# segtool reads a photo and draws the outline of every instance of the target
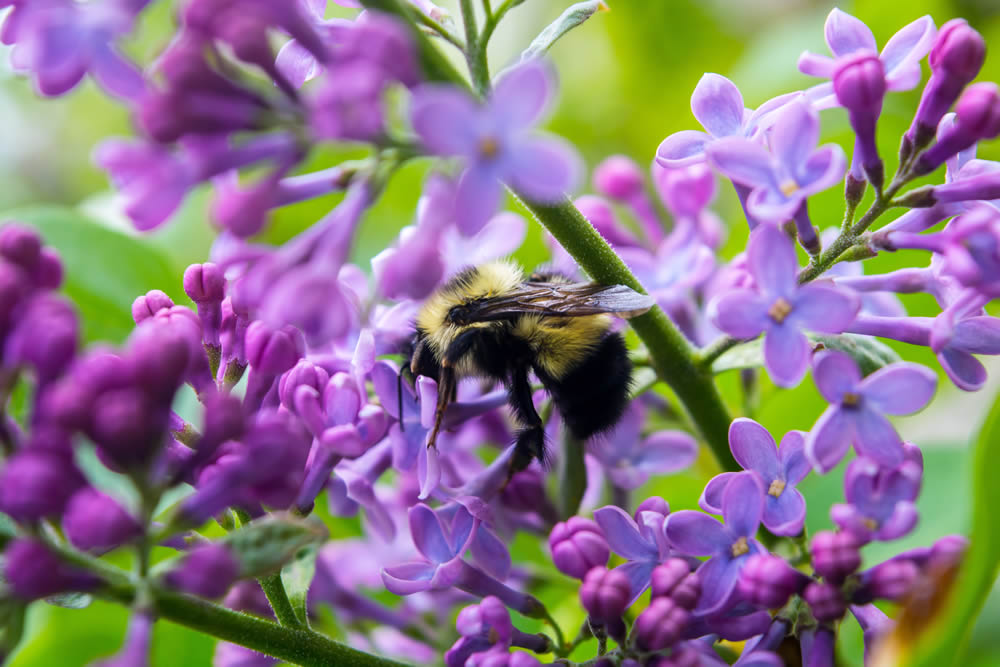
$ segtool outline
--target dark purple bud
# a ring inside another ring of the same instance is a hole
[[[85,551],[106,552],[140,535],[142,531],[139,522],[125,511],[117,501],[93,488],[87,487],[79,491],[70,499],[63,517],[63,527],[67,537],[74,546]]]
[[[599,624],[610,624],[619,621],[627,608],[631,596],[630,591],[630,584],[626,575],[616,570],[608,570],[602,566],[596,566],[586,573],[580,589],[580,596],[581,602],[591,618]]]
[[[172,324],[184,321],[177,318],[171,318],[170,323],[157,317],[146,321],[136,329],[128,344],[126,361],[132,368],[132,373],[136,383],[149,393],[152,398],[168,401],[180,386],[191,360],[192,351],[190,342],[180,326],[176,327]]]
[[[9,587],[16,596],[25,600],[31,600],[71,591],[83,591],[93,588],[99,583],[98,579],[89,573],[71,568],[63,563],[40,541],[29,539],[16,539],[9,544],[4,552],[3,574]]]
[[[740,574],[739,589],[746,600],[755,605],[772,609],[783,607],[792,595],[801,591],[811,581],[806,575],[791,567],[783,558],[767,555],[757,555],[749,559]]]
[[[0,327],[5,331],[15,310],[25,299],[31,288],[31,283],[30,279],[21,268],[14,264],[6,261],[0,261]]]
[[[163,441],[167,422],[168,406],[155,405],[145,393],[132,388],[104,392],[94,401],[90,432],[91,437],[106,456],[119,467],[126,468],[133,464],[149,461],[160,448]]]
[[[582,580],[593,568],[606,565],[610,554],[610,549],[604,536],[595,522],[582,517],[571,517],[568,521],[557,524],[550,533],[549,544],[554,564],[560,572]]]
[[[846,611],[847,605],[840,590],[835,586],[829,583],[811,582],[804,590],[803,597],[810,606],[816,619],[822,622],[832,622],[842,617]]]
[[[144,295],[136,298],[133,303],[131,310],[134,322],[138,324],[147,319],[152,317],[161,310],[170,308],[174,306],[173,300],[163,292],[159,290],[151,290]]]
[[[185,592],[211,599],[219,598],[228,591],[239,575],[240,564],[225,545],[213,543],[198,546],[192,549],[179,566],[165,575],[165,581],[167,585]]]
[[[621,155],[616,155],[608,158],[598,164],[594,171],[593,178],[595,189],[601,194],[620,201],[627,201],[642,193],[644,186],[644,180],[642,171],[632,158]]]
[[[0,256],[9,261],[21,267],[29,275],[34,275],[41,259],[42,244],[39,235],[33,228],[14,222],[6,222],[0,229]]]
[[[690,612],[680,607],[670,597],[654,597],[649,605],[636,619],[633,629],[633,636],[641,648],[646,651],[660,651],[673,645],[680,639],[690,619]]]
[[[857,570],[861,563],[860,547],[862,543],[852,533],[823,531],[814,535],[810,547],[813,565],[817,573],[827,579],[838,581]]]
[[[669,595],[681,608],[692,610],[697,606],[702,590],[701,579],[697,572],[692,572],[679,583]]]
[[[18,452],[8,459],[0,473],[0,510],[18,521],[32,521],[60,515],[71,497],[86,481],[72,462],[71,456],[57,451],[30,447]]]
[[[38,264],[33,275],[34,281],[39,288],[53,290],[58,288],[62,283],[64,275],[63,266],[61,259],[58,253],[55,249],[48,247],[43,247]]]
[[[185,271],[183,282],[185,293],[197,304],[198,314],[201,323],[205,344],[220,346],[220,333],[222,318],[221,303],[225,296],[225,289],[226,283],[222,270],[216,265],[212,263],[190,265]]]
[[[973,80],[981,68],[985,57],[985,42],[980,34],[963,19],[953,19],[942,26],[938,33],[928,58],[932,74],[923,92],[913,123],[905,135],[911,144],[919,149],[932,140],[939,122],[966,85]]]
[[[79,328],[76,313],[70,304],[53,294],[40,294],[31,299],[24,310],[20,312],[15,326],[5,345],[5,360],[11,364],[25,364],[34,368],[40,385],[46,385],[63,373],[75,355],[78,344]]]
[[[251,369],[273,376],[285,372],[294,366],[302,354],[303,346],[301,335],[297,330],[291,327],[285,327],[278,329],[272,329],[260,321],[255,321],[249,324],[246,334],[246,342],[247,356]]]
[[[957,120],[941,132],[937,142],[918,157],[912,170],[917,175],[928,174],[954,155],[971,147],[979,140],[995,138],[1000,132],[1000,88],[993,82],[981,82],[969,86],[962,95],[956,107]]]
[[[87,356],[75,362],[68,375],[46,387],[38,400],[38,415],[66,430],[88,430],[94,413],[93,404],[99,394],[108,389],[124,387],[130,384],[132,376],[132,370],[119,356],[103,351],[93,351]]]
[[[687,561],[680,558],[670,558],[653,570],[651,576],[651,594],[652,598],[670,596],[676,587],[687,577],[691,574],[691,568]]]
[[[860,163],[869,179],[876,188],[881,188],[884,181],[884,167],[878,152],[876,141],[876,124],[881,111],[883,98],[887,89],[883,64],[876,53],[863,51],[838,60],[838,65],[833,75],[833,85],[838,101],[848,110],[850,123],[856,134],[856,150],[859,156]]]
[[[322,394],[330,379],[330,375],[327,370],[311,361],[306,359],[300,359],[297,364],[283,375],[279,381],[279,397],[282,405],[287,409],[295,412],[295,402],[294,395],[299,386],[304,386],[314,389],[318,394]]]
[[[535,513],[547,521],[557,521],[557,514],[548,497],[545,486],[545,477],[542,471],[531,468],[514,475],[501,492],[501,500],[506,507],[518,512],[524,512]],[[595,565],[606,564],[606,560],[601,563],[594,563]]]
[[[876,599],[885,599],[893,601],[899,601],[910,591],[913,584],[920,574],[919,568],[912,561],[900,559],[894,559],[876,566],[862,576],[862,601],[866,602]]]

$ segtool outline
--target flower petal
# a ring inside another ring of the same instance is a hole
[[[511,147],[507,160],[504,177],[519,192],[532,199],[541,202],[553,202],[564,196],[578,185],[582,171],[579,158],[570,145],[562,140],[552,137],[532,139]]]
[[[827,144],[817,149],[799,169],[796,173],[800,188],[797,194],[803,197],[807,197],[827,189],[843,180],[847,166],[846,155],[840,146],[833,144]]]
[[[705,160],[705,145],[712,140],[711,136],[701,131],[685,130],[670,135],[661,142],[657,150],[656,157],[657,163],[666,168],[674,168],[686,166]]]
[[[707,72],[700,79],[693,92],[691,100],[691,106],[694,116],[713,137],[718,138],[742,134],[742,126],[745,107],[741,93],[733,82],[721,75]]]
[[[734,559],[724,556],[714,556],[699,567],[697,571],[699,580],[702,584],[701,595],[694,613],[699,616],[706,616],[716,614],[725,607],[735,589],[741,569],[746,559]]]
[[[910,502],[903,501],[896,504],[895,508],[890,516],[879,528],[875,535],[878,540],[889,541],[898,539],[910,533],[916,524],[918,519],[918,512],[914,504]]]
[[[723,496],[722,508],[726,527],[733,535],[751,538],[755,535],[759,527],[763,510],[764,498],[765,493],[759,476],[752,472],[739,473],[729,482]]]
[[[932,398],[935,392],[937,381],[937,374],[927,367],[918,364],[906,362],[898,362],[882,368],[866,378],[861,382],[859,389],[869,404],[878,411],[894,415],[902,415],[914,413],[923,408]]]
[[[841,333],[852,323],[861,307],[861,300],[853,290],[835,287],[833,284],[811,283],[799,287],[791,317],[804,328],[821,333]]]
[[[759,289],[769,296],[785,298],[792,302],[797,285],[798,262],[792,241],[776,226],[762,225],[751,234],[747,249],[748,267]]]
[[[472,556],[481,569],[491,576],[500,581],[505,580],[509,574],[511,566],[511,558],[505,544],[491,531],[483,524],[479,524],[472,539],[469,544]]]
[[[506,128],[521,128],[537,124],[546,111],[554,86],[551,70],[542,61],[532,60],[513,68],[503,75],[495,85],[489,104],[491,109]]]
[[[835,69],[836,64],[835,60],[827,56],[813,53],[809,51],[804,51],[799,57],[797,64],[799,71],[809,76],[827,78],[831,78]]]
[[[467,236],[478,233],[496,212],[500,205],[502,194],[502,187],[494,170],[488,166],[472,164],[463,172],[457,188],[455,205],[457,225],[461,232]]]
[[[455,557],[456,553],[452,548],[445,533],[444,528],[438,515],[427,505],[421,503],[411,507],[408,514],[410,530],[414,545],[420,553],[433,563],[444,563]]]
[[[426,85],[418,88],[414,91],[410,106],[410,116],[413,127],[425,146],[437,155],[475,155],[477,148],[477,117],[480,111],[475,102],[466,94],[453,87]]]
[[[780,113],[769,136],[769,144],[775,156],[791,174],[798,174],[817,145],[819,136],[819,115],[805,100],[800,99],[786,105]]]
[[[929,51],[934,41],[937,32],[932,18],[928,15],[920,18],[903,27],[892,36],[886,44],[880,55],[884,68],[886,79],[894,78],[904,71],[912,69]],[[905,90],[909,88],[898,88],[894,90]]]
[[[775,187],[775,159],[764,147],[753,141],[739,137],[728,137],[711,142],[705,148],[705,153],[710,163],[717,169],[736,182],[753,187]]]
[[[783,470],[783,479],[790,485],[794,485],[800,482],[808,474],[810,467],[804,451],[807,433],[796,430],[786,433],[781,442],[778,452],[780,464]]]
[[[637,524],[630,516],[618,507],[606,506],[594,511],[594,518],[600,527],[612,551],[629,560],[646,560],[656,558],[658,554],[656,546],[644,540],[641,535]]]
[[[786,322],[772,327],[766,332],[764,340],[764,362],[769,375],[774,383],[782,387],[793,387],[799,384],[809,366],[809,361],[811,350],[810,342],[803,333],[793,326]]]
[[[777,497],[766,495],[762,520],[765,526],[774,534],[784,536],[794,536],[800,533],[804,524],[806,508],[805,500],[800,492],[793,488],[787,488]]]
[[[91,61],[91,72],[102,88],[116,96],[128,100],[137,100],[142,94],[145,88],[144,80],[140,71],[134,64],[119,53],[116,48],[109,44],[97,45]]]
[[[902,463],[904,456],[902,441],[891,423],[880,413],[867,407],[863,407],[854,414],[855,432],[855,446],[859,454],[869,457],[885,467],[894,467]]]
[[[439,458],[439,453],[436,446],[422,446],[417,453],[417,474],[419,482],[419,489],[418,500],[425,500],[436,491],[440,483],[442,473]]]
[[[296,40],[290,40],[283,45],[277,54],[275,65],[278,71],[288,80],[290,84],[298,88],[316,76],[318,69],[316,57]]]
[[[675,472],[690,467],[697,455],[697,443],[689,434],[679,431],[659,431],[651,434],[643,441],[639,456],[634,460],[634,464],[639,468],[650,473],[658,473],[663,474]]]
[[[764,297],[752,290],[746,289],[734,289],[717,297],[710,302],[708,310],[708,317],[714,325],[724,332],[736,338],[747,339],[755,338],[767,327],[770,320],[767,315],[768,304]]]
[[[954,348],[977,354],[995,355],[1000,354],[1000,318],[988,316],[979,316],[964,319],[956,324],[948,345]]]
[[[658,562],[651,560],[637,560],[627,562],[613,569],[628,577],[630,587],[630,600],[627,606],[631,606],[646,589],[650,586],[652,572]]]
[[[706,485],[698,502],[699,506],[705,511],[713,514],[722,515],[722,498],[726,487],[733,476],[740,473],[732,472],[723,472],[712,478]]]
[[[779,477],[778,450],[773,438],[767,430],[754,420],[747,418],[736,418],[730,425],[728,436],[730,448],[737,462],[746,470],[752,470],[761,475],[767,484]]]
[[[865,23],[855,17],[844,12],[838,8],[834,8],[828,16],[824,28],[825,36],[827,44],[834,55],[840,57],[861,49],[877,52],[877,46],[874,36]]]
[[[386,589],[397,595],[408,595],[430,589],[432,580],[437,570],[437,566],[429,563],[407,563],[384,568],[381,573],[381,577]]]
[[[972,355],[962,351],[946,347],[937,354],[939,362],[949,377],[957,387],[966,391],[976,391],[984,385],[988,377],[985,367]]]
[[[845,393],[855,391],[861,380],[860,372],[856,363],[845,353],[833,350],[824,350],[813,356],[813,377],[820,394],[830,403],[839,404]]]
[[[806,440],[805,454],[813,467],[819,473],[824,474],[836,466],[846,453],[851,444],[854,428],[853,420],[838,406],[830,406],[817,421]]]
[[[686,554],[700,556],[727,552],[732,542],[732,536],[720,522],[700,512],[689,510],[682,510],[672,514],[667,518],[666,529],[666,536],[670,543],[677,549]]]

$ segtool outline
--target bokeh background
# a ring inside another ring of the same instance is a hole
[[[703,72],[718,72],[737,82],[750,108],[780,93],[801,89],[816,82],[796,72],[795,61],[804,48],[824,53],[823,21],[835,2],[803,0],[608,0],[610,8],[564,38],[551,53],[561,77],[561,98],[548,127],[577,144],[590,168],[609,154],[622,153],[648,165],[660,140],[674,131],[697,127],[689,108],[690,93]],[[210,192],[196,192],[169,225],[149,236],[133,234],[119,212],[105,175],[91,164],[91,150],[102,138],[132,133],[128,113],[88,83],[61,99],[39,100],[28,82],[10,72],[5,54],[0,55],[0,201],[1,219],[15,218],[35,223],[62,253],[68,269],[67,292],[80,306],[88,342],[124,340],[132,326],[128,308],[134,296],[159,287],[184,303],[179,280],[186,265],[206,259],[214,234],[206,213]],[[939,394],[927,412],[897,421],[903,435],[924,448],[927,473],[920,502],[921,522],[914,533],[900,542],[866,547],[865,558],[874,563],[901,549],[928,544],[943,534],[968,531],[968,445],[1000,385],[996,380],[976,395],[959,392],[942,376]],[[38,604],[33,606],[25,641],[10,663],[18,667],[81,665],[118,649],[125,627],[128,611],[98,602],[83,612]],[[868,0],[838,5],[869,24],[881,46],[901,26],[927,13],[940,25],[952,17],[963,16],[993,45],[979,79],[1000,81],[1000,0]],[[363,225],[353,259],[362,267],[410,221],[427,164],[419,160],[403,169]],[[779,392],[765,382],[756,418],[778,436],[790,429],[809,429],[825,405],[808,378],[796,390]],[[489,54],[495,72],[510,62],[571,0],[526,0],[498,30]],[[158,665],[201,665],[210,663],[213,640],[163,621],[157,625],[154,662]],[[142,20],[128,51],[140,62],[149,63],[168,41],[174,27],[175,0],[157,0]],[[651,483],[648,491],[667,498],[673,509],[694,508],[703,483],[715,472],[712,461],[704,455],[692,470]],[[995,589],[973,633],[968,665],[1000,665],[1000,597]],[[890,170],[899,140],[916,107],[919,90],[888,96],[878,134]],[[841,499],[842,467],[822,479],[812,475],[801,487],[809,503],[808,529],[829,529],[828,506]],[[281,210],[264,240],[280,243],[316,220],[338,200],[331,196]],[[747,234],[733,193],[721,182],[715,208],[731,226],[724,254],[730,256],[742,248]],[[571,628],[579,612],[572,583],[556,574],[557,583],[540,595]],[[821,229],[839,223],[843,198],[837,188],[818,196],[809,209]],[[823,141],[838,141],[850,152],[851,134],[844,112],[823,112]],[[850,619],[843,626],[840,655],[845,665],[860,664],[860,631]],[[547,260],[541,229],[533,223],[518,259],[528,266]],[[537,539],[521,538],[514,545],[515,559],[548,560]],[[320,149],[311,166],[324,166],[358,154],[357,150]],[[903,357],[938,367],[929,351],[900,344],[894,346]],[[926,260],[902,254],[875,259],[880,270]],[[933,302],[919,295],[906,300],[912,314],[934,314]],[[719,378],[735,409],[738,405],[735,376]],[[356,534],[356,522],[334,522],[333,535]],[[980,157],[1000,159],[999,141],[981,147]]]

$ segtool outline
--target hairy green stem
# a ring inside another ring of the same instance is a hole
[[[559,460],[559,469],[557,475],[558,482],[557,505],[560,520],[565,520],[577,514],[587,485],[587,473],[584,458],[585,443],[574,437],[564,427]]]
[[[709,370],[699,366],[692,347],[659,307],[655,307],[645,314],[630,320],[631,325],[648,349],[653,367],[657,373],[674,391],[724,470],[740,470],[728,445],[728,430],[731,420]],[[522,198],[526,206],[596,282],[610,285],[621,284],[641,292],[645,290],[628,268],[586,218],[567,200],[557,203],[543,204]]]
[[[465,32],[465,41],[466,45],[465,54],[467,65],[474,88],[480,97],[485,97],[490,89],[490,78],[486,55],[486,41],[480,42],[480,36],[472,0],[460,0],[460,4]]]
[[[279,572],[272,574],[257,579],[280,625],[295,628],[304,627],[303,621],[297,616],[292,605]],[[252,522],[252,518],[248,512],[240,508],[233,508],[241,526],[247,526]]]

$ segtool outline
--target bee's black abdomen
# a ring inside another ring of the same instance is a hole
[[[619,421],[627,405],[631,381],[631,365],[623,337],[617,333],[610,333],[604,337],[592,353],[563,377],[553,378],[536,368],[536,372],[555,402],[564,421],[572,434],[581,440],[612,427]]]

